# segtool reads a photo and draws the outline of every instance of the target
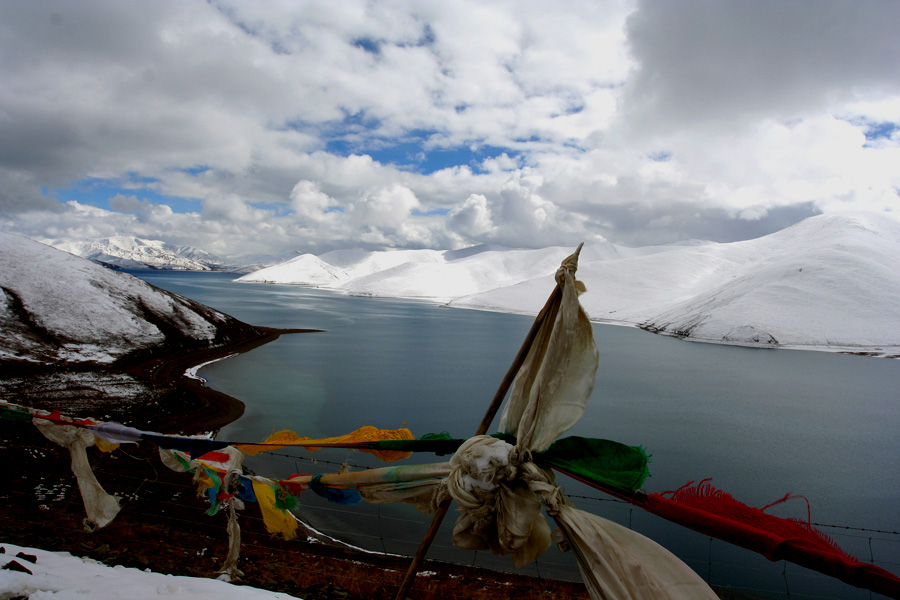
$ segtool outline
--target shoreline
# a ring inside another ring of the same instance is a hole
[[[220,347],[195,351],[173,357],[154,360],[148,365],[140,367],[136,371],[146,373],[151,384],[170,382],[178,392],[192,396],[196,401],[196,405],[178,414],[150,417],[147,424],[164,433],[178,433],[189,435],[217,430],[239,419],[244,414],[245,406],[243,402],[229,395],[206,386],[204,380],[187,375],[190,369],[245,353],[276,340],[283,335],[290,334],[322,332],[316,329],[280,329],[264,327],[255,327],[262,335],[234,344],[228,344]]]
[[[900,345],[890,344],[871,345],[867,344],[819,344],[785,343],[770,344],[745,341],[687,336],[669,330],[657,330],[639,322],[598,317],[587,315],[592,324],[639,329],[661,336],[674,338],[684,341],[733,347],[770,350],[785,350],[819,352],[877,358],[900,359]],[[246,282],[277,286],[281,285],[305,287],[344,296],[389,300],[407,301],[434,305],[440,308],[445,308],[535,317],[538,310],[518,310],[513,308],[490,305],[464,304],[457,304],[456,301],[466,298],[466,296],[452,298],[436,296],[392,296],[352,292],[315,284],[266,281]]]
[[[153,355],[108,365],[96,364],[55,365],[0,361],[0,397],[22,406],[47,411],[58,409],[62,414],[75,418],[93,418],[99,421],[115,422],[165,434],[197,435],[209,433],[233,422],[244,414],[245,407],[243,402],[227,394],[207,387],[202,379],[190,377],[187,371],[200,365],[247,352],[278,339],[281,335],[322,331],[314,329],[281,329],[250,326],[230,332],[233,340],[211,348],[183,348],[161,347]]]
[[[855,345],[793,344],[789,343],[769,344],[686,336],[674,332],[663,330],[655,330],[639,323],[631,321],[594,317],[588,316],[592,324],[638,329],[657,335],[675,338],[682,341],[724,346],[766,350],[785,350],[828,353],[877,358],[900,359],[900,346],[884,344],[878,346],[861,344]],[[466,305],[457,305],[449,302],[440,304],[441,308],[446,308],[528,316],[534,317],[537,313],[524,310],[520,311],[490,306]],[[406,299],[399,296],[393,299]]]

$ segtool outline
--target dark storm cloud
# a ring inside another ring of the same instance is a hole
[[[688,128],[707,123],[719,126],[765,117],[792,118],[865,95],[896,94],[900,88],[900,37],[895,33],[900,19],[900,3],[893,0],[823,0],[812,2],[798,0],[710,1],[700,0],[641,0],[628,22],[629,44],[639,67],[629,84],[625,102],[634,125],[661,130]]]

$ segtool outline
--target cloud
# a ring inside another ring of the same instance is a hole
[[[888,1],[836,2],[721,2],[634,0],[499,1],[395,2],[239,2],[232,0],[136,3],[88,0],[0,4],[0,227],[42,239],[124,234],[198,246],[210,252],[227,254],[320,251],[352,245],[449,248],[487,242],[520,247],[571,244],[573,240],[653,243],[700,237],[725,241],[766,233],[815,212],[859,208],[887,211],[898,207],[900,135],[900,43],[893,31],[899,5]]]
[[[118,194],[109,199],[109,204],[111,209],[121,212],[136,212],[140,210],[144,204],[143,202],[133,195],[126,196],[123,194]]]
[[[448,214],[449,227],[464,239],[482,239],[491,234],[495,226],[493,222],[492,213],[485,196],[478,194],[472,194],[460,205],[455,206]]]
[[[420,206],[419,200],[409,188],[397,184],[387,187],[381,187],[365,191],[357,201],[352,204],[350,215],[357,227],[393,231],[397,230],[410,216],[413,210]]]
[[[295,185],[290,194],[291,206],[300,219],[310,221],[314,223],[320,222],[326,218],[329,212],[338,212],[343,210],[334,200],[320,190],[316,182],[305,179],[300,181]]]
[[[867,96],[896,96],[900,90],[900,39],[891,33],[900,19],[900,3],[883,0],[848,2],[841,0],[823,0],[812,5],[799,0],[779,2],[725,2],[642,0],[628,19],[628,40],[637,65],[622,101],[632,126],[636,130],[666,132],[705,126],[730,128],[764,118],[786,119],[801,118]]]

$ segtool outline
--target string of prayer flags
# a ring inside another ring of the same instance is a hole
[[[170,436],[166,436],[161,434],[143,433],[141,438],[163,448],[182,451],[190,455],[191,459],[195,459],[213,451],[221,450],[230,446],[230,442],[213,440],[206,438],[194,438]]]
[[[393,430],[380,429],[373,426],[364,426],[354,431],[340,436],[316,439],[300,436],[291,430],[284,430],[274,433],[261,443],[254,444],[240,443],[235,446],[248,455],[255,455],[261,452],[274,450],[290,446],[302,446],[311,452],[324,447],[331,447],[354,448],[374,455],[385,462],[391,462],[407,458],[412,455],[408,452],[380,449],[370,443],[391,440],[410,440],[415,438],[409,429],[404,428]]]
[[[838,578],[850,584],[900,599],[900,578],[872,564],[858,562],[807,522],[779,518],[748,506],[703,481],[664,494],[649,494],[639,491],[649,473],[649,458],[643,449],[607,440],[573,437],[556,439],[543,451],[525,446],[510,433],[484,437],[500,438],[510,446],[507,470],[524,472],[524,481],[570,539],[590,561],[583,576],[605,593],[636,582],[630,579],[634,564],[661,572],[679,565],[671,556],[637,534],[620,531],[605,520],[573,510],[542,472],[551,468],[668,520],[756,552],[772,560],[786,560]],[[230,545],[226,571],[236,578],[240,538],[235,509],[247,502],[258,502],[267,531],[290,539],[296,535],[298,520],[288,511],[296,505],[296,497],[306,489],[339,503],[403,501],[429,513],[449,472],[447,463],[390,467],[347,473],[311,476],[295,475],[279,481],[241,474],[243,455],[290,446],[302,446],[311,451],[324,447],[351,448],[369,452],[385,461],[399,460],[415,452],[454,453],[464,441],[443,433],[414,438],[409,429],[383,430],[368,426],[342,436],[314,439],[280,431],[262,443],[234,444],[225,441],[162,435],[116,424],[64,418],[57,409],[48,414],[12,406],[0,400],[0,418],[21,421],[30,419],[46,437],[69,449],[90,527],[104,527],[119,511],[118,498],[107,494],[94,476],[84,449],[92,445],[110,449],[120,443],[152,442],[158,446],[162,462],[177,471],[194,471],[200,493],[210,501],[210,515],[227,508]],[[598,564],[610,565],[608,553],[590,558],[600,547],[617,548],[632,557],[604,575]],[[542,431],[540,423],[527,426],[508,422],[506,427],[545,444],[552,434]],[[562,430],[582,407],[572,403],[561,416],[548,407],[556,433]],[[513,481],[506,499],[519,499],[524,488]],[[673,589],[690,578],[683,573],[663,586]],[[540,412],[525,405],[520,412],[520,422]],[[513,543],[517,563],[529,560],[527,556]],[[528,399],[546,400],[546,395],[539,394]]]

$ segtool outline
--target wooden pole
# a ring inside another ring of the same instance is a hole
[[[504,377],[475,435],[484,435],[489,428],[526,357],[532,346],[540,327],[551,313],[554,318],[558,304],[558,299],[561,295],[561,290],[558,283],[544,306],[538,314],[510,368]],[[421,563],[424,559],[450,506],[451,499],[447,499],[440,504],[405,576],[395,600],[405,600]]]

